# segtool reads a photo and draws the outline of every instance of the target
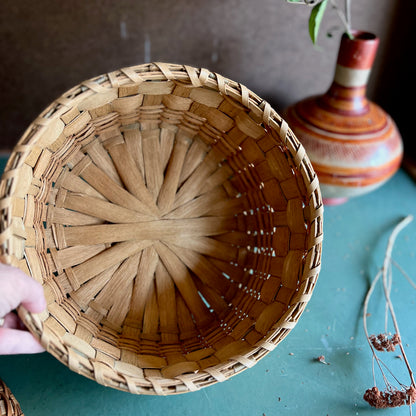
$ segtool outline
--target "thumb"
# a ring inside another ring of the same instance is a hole
[[[39,353],[44,351],[43,347],[40,344],[29,332],[10,328],[0,328],[0,355],[19,354]]]
[[[35,313],[41,313],[46,307],[46,301],[44,295],[42,286],[19,269],[9,265],[0,264],[0,316],[4,316],[9,312],[21,304],[23,306],[30,312]]]

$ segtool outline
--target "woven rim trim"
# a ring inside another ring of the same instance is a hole
[[[185,87],[194,88],[203,87],[218,91],[224,97],[232,100],[233,104],[240,103],[251,111],[252,117],[273,134],[278,131],[279,138],[292,156],[295,168],[299,169],[309,199],[306,203],[308,219],[311,225],[308,237],[308,250],[304,260],[304,272],[302,278],[303,290],[294,295],[287,311],[263,339],[259,341],[251,351],[233,355],[224,363],[206,368],[196,373],[173,377],[170,381],[175,388],[174,393],[193,391],[219,381],[223,381],[245,369],[251,367],[277,345],[295,325],[310,298],[320,270],[321,258],[321,246],[323,235],[322,222],[323,208],[318,180],[304,149],[294,135],[287,124],[270,105],[244,86],[206,69],[197,69],[189,66],[161,63],[155,63],[126,68],[93,78],[73,88],[52,103],[30,126],[20,140],[7,164],[0,188],[0,210],[1,214],[0,237],[3,262],[19,265],[7,243],[12,235],[20,234],[9,209],[13,179],[32,150],[33,145],[56,120],[73,108],[96,94],[109,94],[115,88],[131,88],[132,83],[137,86],[149,81],[172,81]],[[57,340],[55,335],[44,331],[42,319],[20,308],[19,313],[29,328],[41,341],[48,351],[70,368],[105,385],[135,393],[158,394],[172,394],[167,383],[150,374],[138,375],[136,370],[123,366],[113,369],[102,362],[95,361],[93,357],[78,352],[70,341]]]
[[[0,416],[25,416],[21,409],[20,405],[10,390],[4,382],[0,378]]]

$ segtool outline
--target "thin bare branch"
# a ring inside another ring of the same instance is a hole
[[[364,331],[372,353],[372,368],[374,383],[374,387],[367,389],[364,395],[364,399],[372,406],[378,408],[395,407],[407,404],[412,415],[412,406],[416,400],[416,388],[413,373],[404,349],[396,316],[391,298],[391,294],[393,274],[392,266],[393,262],[391,256],[395,241],[399,233],[413,220],[413,216],[409,215],[399,222],[393,230],[389,238],[385,254],[382,268],[378,272],[372,282],[364,300],[363,311],[363,319]],[[382,282],[384,295],[386,303],[385,322],[385,334],[369,335],[367,323],[368,309],[369,301],[374,291],[375,286],[381,280]],[[401,383],[384,363],[377,355],[377,351],[394,351],[396,345],[400,347],[401,355],[407,368],[411,382],[409,387]],[[377,363],[383,378],[386,388],[381,391],[376,387],[376,381],[374,367],[374,363]],[[395,334],[391,335],[388,332],[388,318],[390,314],[395,330]],[[383,369],[387,370],[399,387],[397,388],[389,382]],[[399,269],[411,283],[414,283],[410,279],[399,266]]]
[[[390,297],[389,285],[388,278],[388,270],[390,269],[391,259],[391,255],[395,241],[399,233],[413,220],[413,216],[409,215],[400,222],[394,229],[389,238],[384,260],[382,272],[383,282],[383,287],[386,300],[388,304],[389,309],[392,319],[395,330],[401,340],[400,332],[397,320],[392,303]],[[412,370],[408,361],[405,351],[403,347],[402,342],[400,342],[399,346],[405,363],[407,367],[411,381],[411,385],[416,388],[416,386]]]
[[[406,279],[413,288],[416,289],[416,284],[412,279],[404,270],[394,259],[391,259],[392,264],[395,266]]]

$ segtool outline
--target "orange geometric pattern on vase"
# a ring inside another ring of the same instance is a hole
[[[365,187],[370,185],[374,185],[387,180],[396,172],[400,165],[402,158],[398,157],[394,160],[386,165],[372,169],[367,169],[369,168],[359,170],[355,169],[347,170],[349,169],[339,169],[335,176],[332,169],[325,166],[322,166],[315,164],[314,168],[321,182],[331,185],[358,187]]]

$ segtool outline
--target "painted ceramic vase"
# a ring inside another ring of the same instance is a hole
[[[305,99],[286,109],[286,119],[292,129],[305,148],[318,176],[324,201],[328,205],[340,204],[350,198],[370,192],[383,184],[397,171],[400,166],[403,154],[402,138],[393,120],[385,111],[366,97],[366,87],[380,40],[375,35],[366,32],[354,32],[354,39],[350,39],[347,35],[342,35],[334,78],[329,90],[325,94]]]

